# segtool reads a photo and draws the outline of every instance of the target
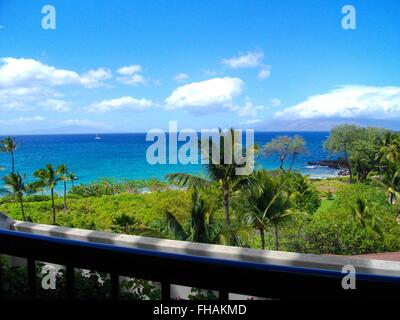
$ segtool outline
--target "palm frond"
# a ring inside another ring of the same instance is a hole
[[[175,184],[179,186],[191,188],[196,188],[203,189],[207,188],[211,185],[210,181],[209,181],[205,179],[194,175],[183,173],[175,173],[171,174],[165,175],[169,182]]]
[[[166,219],[168,228],[170,232],[174,234],[175,238],[176,238],[179,240],[186,240],[188,237],[182,226],[173,214],[168,211],[166,213]]]

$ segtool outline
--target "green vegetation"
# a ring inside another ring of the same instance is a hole
[[[81,272],[83,270],[75,270],[75,298],[79,300],[98,300],[111,299],[111,282],[110,277],[107,273],[92,271]],[[0,268],[2,272],[2,285],[0,288],[0,294],[8,300],[29,300],[29,287],[26,267],[10,267],[2,257],[0,257]],[[120,282],[120,298],[123,300],[141,300],[143,299],[156,300],[161,300],[161,290],[156,285],[149,281],[138,279],[123,277]],[[58,300],[67,299],[67,294],[65,269],[60,269],[56,275],[56,281],[57,285],[54,290],[46,290],[42,288],[41,284],[44,268],[42,263],[37,263],[36,266],[36,287],[37,289],[36,298],[40,300]]]
[[[323,254],[357,254],[400,250],[399,206],[397,201],[400,191],[400,138],[398,134],[381,129],[340,126],[333,129],[325,144],[326,148],[341,157],[351,175],[350,181],[344,177],[314,180],[295,172],[291,172],[291,168],[298,155],[305,152],[305,143],[301,137],[279,137],[264,147],[264,154],[280,156],[282,170],[269,171],[261,170],[247,176],[237,175],[235,170],[244,166],[232,159],[231,164],[217,164],[209,153],[204,156],[210,161],[205,167],[205,177],[179,173],[168,175],[169,183],[157,180],[120,182],[105,179],[86,185],[73,185],[78,178],[63,165],[54,168],[51,164],[35,172],[36,182],[27,185],[22,175],[12,172],[4,178],[4,195],[0,200],[0,210],[16,219],[48,224],[52,223],[64,226],[207,243],[216,243],[255,248]],[[242,148],[243,155],[249,157],[259,149],[256,145],[246,149]],[[62,184],[64,192],[60,197],[53,191],[57,184]],[[49,195],[36,194],[38,190],[49,190]],[[226,138],[226,132],[221,132],[221,146]],[[284,170],[286,160],[290,161],[289,170]],[[223,147],[220,154],[222,161],[225,154]],[[71,183],[71,189],[67,193],[67,183]],[[211,141],[201,141],[209,144],[212,151]]]

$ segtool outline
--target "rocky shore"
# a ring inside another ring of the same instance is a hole
[[[335,160],[329,160],[311,161],[307,162],[308,167],[309,166],[314,166],[325,167],[339,170],[337,175],[340,176],[349,176],[348,163],[345,159],[337,159]]]

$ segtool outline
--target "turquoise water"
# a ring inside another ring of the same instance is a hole
[[[33,180],[33,173],[36,169],[44,167],[48,162],[55,165],[64,164],[79,177],[78,183],[88,183],[103,178],[112,178],[117,180],[130,179],[142,179],[157,178],[162,179],[166,174],[176,172],[202,173],[202,165],[184,165],[180,164],[156,165],[149,165],[146,160],[146,151],[151,142],[146,142],[144,134],[101,134],[101,140],[95,140],[95,135],[91,134],[73,135],[51,135],[17,136],[15,138],[18,144],[18,148],[15,154],[15,165],[18,172],[25,174],[29,180]],[[328,132],[296,132],[307,141],[308,154],[300,157],[295,164],[295,169],[305,174],[320,177],[325,177],[335,175],[337,171],[326,168],[308,168],[305,162],[320,160],[330,157],[323,149],[323,143],[328,136]],[[287,133],[257,132],[254,140],[262,147],[274,137],[285,134],[291,135],[295,133]],[[278,167],[278,160],[271,158],[267,158],[260,154],[256,159],[259,167],[271,169]],[[8,154],[0,153],[0,165],[5,167],[4,171],[0,172],[1,176],[10,171],[10,159]]]

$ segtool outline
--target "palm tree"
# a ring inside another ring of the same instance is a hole
[[[376,215],[374,214],[374,210],[371,210],[366,200],[362,198],[357,198],[356,203],[356,204],[352,209],[352,211],[353,219],[357,222],[365,229],[371,229],[379,233],[380,231],[379,227],[380,227],[381,222],[380,218]]]
[[[54,188],[55,188],[57,184],[61,179],[57,171],[58,170],[54,170],[53,165],[49,164],[46,167],[46,168],[35,171],[34,176],[39,179],[35,184],[35,186],[49,189],[51,193],[52,209],[52,217],[53,223],[55,226],[56,222],[56,213],[54,197]]]
[[[265,231],[270,227],[274,228],[275,246],[276,250],[279,250],[279,226],[288,218],[291,213],[287,211],[290,207],[288,199],[283,193],[285,182],[281,183],[277,182],[277,180],[272,178],[270,174],[267,171],[263,170],[253,174],[256,182],[252,187],[244,191],[243,192],[245,201],[244,203],[245,215],[247,222],[253,225],[260,233],[261,249],[265,249]]]
[[[80,179],[73,173],[72,172],[68,172],[67,175],[68,180],[71,182],[71,186],[73,189],[74,185],[74,182]]]
[[[3,177],[2,179],[4,184],[7,189],[2,192],[7,193],[8,193],[14,196],[19,201],[21,210],[21,213],[24,221],[26,220],[24,207],[23,200],[23,196],[31,191],[31,189],[30,185],[25,183],[24,181],[24,177],[23,177],[18,173],[11,173],[8,175]]]
[[[210,230],[211,226],[207,221],[208,209],[204,201],[201,197],[199,192],[195,189],[192,194],[191,221],[190,230],[189,234],[185,232],[184,228],[172,213],[166,211],[166,217],[168,228],[174,235],[178,240],[190,240],[194,242],[208,243],[212,242]]]
[[[391,165],[396,164],[400,158],[399,146],[400,144],[399,138],[393,133],[389,131],[385,134],[384,138],[379,141],[380,148],[379,149],[375,156],[375,161],[378,161],[378,166],[380,173],[380,180],[384,179],[383,178],[383,168],[387,168]]]
[[[223,227],[213,219],[213,211],[205,202],[197,189],[194,189],[192,195],[192,202],[190,224],[190,229],[186,232],[184,227],[172,213],[167,211],[166,214],[166,220],[169,232],[173,234],[176,239],[186,241],[205,243],[237,245],[245,242],[248,237],[248,230],[245,226]]]
[[[7,137],[0,141],[1,145],[1,151],[3,152],[10,153],[11,157],[11,163],[12,173],[16,172],[15,171],[14,154],[17,148],[17,144],[15,140],[11,137]]]
[[[386,188],[386,191],[389,197],[389,202],[392,206],[395,203],[397,198],[400,193],[400,169],[397,168],[393,166],[390,166],[385,173],[382,181]]]
[[[125,213],[122,213],[114,218],[112,221],[113,223],[112,230],[118,232],[126,234],[131,234],[135,231],[135,227],[137,224],[137,222],[135,218]]]
[[[201,141],[203,151],[208,150],[206,154],[202,155],[206,158],[206,172],[208,177],[206,178],[184,173],[178,173],[170,174],[166,176],[169,181],[180,186],[206,189],[211,187],[212,184],[217,183],[222,194],[226,223],[229,227],[231,223],[230,216],[230,201],[232,193],[252,185],[252,178],[249,176],[237,174],[237,169],[244,168],[246,164],[252,161],[251,158],[257,150],[257,146],[251,146],[245,149],[237,143],[235,138],[238,134],[232,129],[226,132],[220,130],[219,135],[219,148],[217,148],[211,139],[205,141]],[[236,160],[234,154],[239,150],[245,158],[244,164],[239,164]],[[213,150],[219,150],[219,159],[216,159]],[[208,144],[207,148],[204,147]]]
[[[63,164],[62,164],[58,166],[57,171],[57,172],[60,176],[60,178],[63,182],[63,187],[64,187],[63,191],[64,203],[64,211],[67,212],[67,188],[68,174],[69,172],[67,166]]]

